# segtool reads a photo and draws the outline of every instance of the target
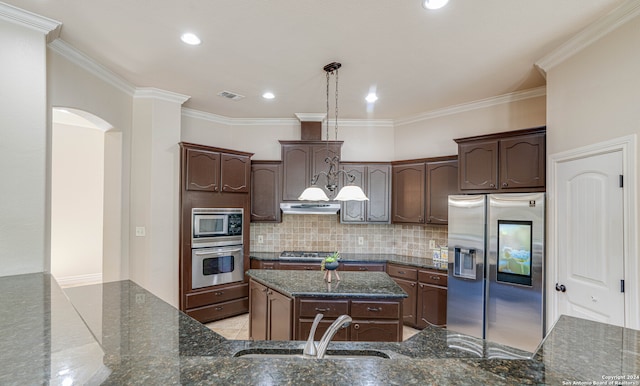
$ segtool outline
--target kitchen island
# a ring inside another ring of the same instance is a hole
[[[564,316],[559,319],[537,352],[529,359],[506,347],[471,338],[445,329],[429,327],[403,343],[332,342],[329,350],[343,349],[352,351],[379,350],[389,354],[390,359],[341,360],[337,359],[249,359],[235,356],[248,351],[279,350],[283,352],[302,351],[303,341],[228,341],[129,280],[66,289],[64,293],[49,274],[37,274],[0,277],[0,385],[50,384],[128,385],[137,384],[246,385],[282,384],[331,385],[437,385],[592,384],[609,380],[614,384],[637,385],[640,372],[640,331]]]
[[[341,330],[334,339],[346,341],[402,341],[402,300],[408,296],[385,272],[356,272],[346,271],[340,273],[341,279],[328,282],[324,280],[322,271],[248,270],[247,275],[251,277],[249,293],[250,313],[249,329],[251,338],[255,340],[306,340],[309,334],[315,317],[319,313],[324,315],[314,335],[317,341],[335,319],[341,315],[349,315],[354,319],[349,328]]]

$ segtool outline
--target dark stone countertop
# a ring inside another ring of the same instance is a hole
[[[243,350],[263,351],[276,349],[284,352],[303,349],[304,341],[238,341],[226,340],[129,280],[61,290],[48,273],[0,277],[0,385],[46,384],[129,385],[187,384],[192,385],[421,385],[434,384],[441,385],[590,384],[611,380],[616,384],[639,385],[640,365],[640,331],[632,330],[565,316],[561,317],[533,357],[529,354],[443,329],[430,327],[403,343],[373,343],[333,342],[329,350],[378,350],[389,354],[392,359],[365,359],[351,360],[329,359],[250,359],[232,357]]]
[[[439,270],[447,272],[447,263],[436,261],[430,258],[416,257],[392,254],[378,254],[356,253],[340,253],[340,262],[367,262],[371,263],[376,262],[393,263],[411,266],[418,268]],[[255,260],[272,261],[301,262],[319,262],[319,260],[312,260],[308,258],[280,258],[280,252],[252,252],[250,254],[251,259]]]
[[[340,281],[334,276],[331,283],[327,283],[323,277],[325,272],[319,271],[279,270],[250,270],[245,273],[256,281],[276,290],[281,293],[290,297],[325,297],[348,298],[404,298],[408,296],[400,286],[384,272],[360,272],[340,271]]]

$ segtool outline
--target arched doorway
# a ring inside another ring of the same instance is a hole
[[[121,251],[121,181],[122,135],[108,123],[95,115],[80,110],[55,107],[52,112],[51,177],[51,273],[62,287],[91,284],[120,279]]]

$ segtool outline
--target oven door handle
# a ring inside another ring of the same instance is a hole
[[[238,252],[242,250],[242,247],[234,247],[230,248],[208,248],[194,251],[194,254],[198,256],[207,255],[217,255],[226,254],[232,252]]]

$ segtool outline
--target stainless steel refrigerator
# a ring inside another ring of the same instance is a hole
[[[544,271],[545,193],[470,195],[449,195],[448,265],[447,329],[530,352],[534,352],[544,336]]]

